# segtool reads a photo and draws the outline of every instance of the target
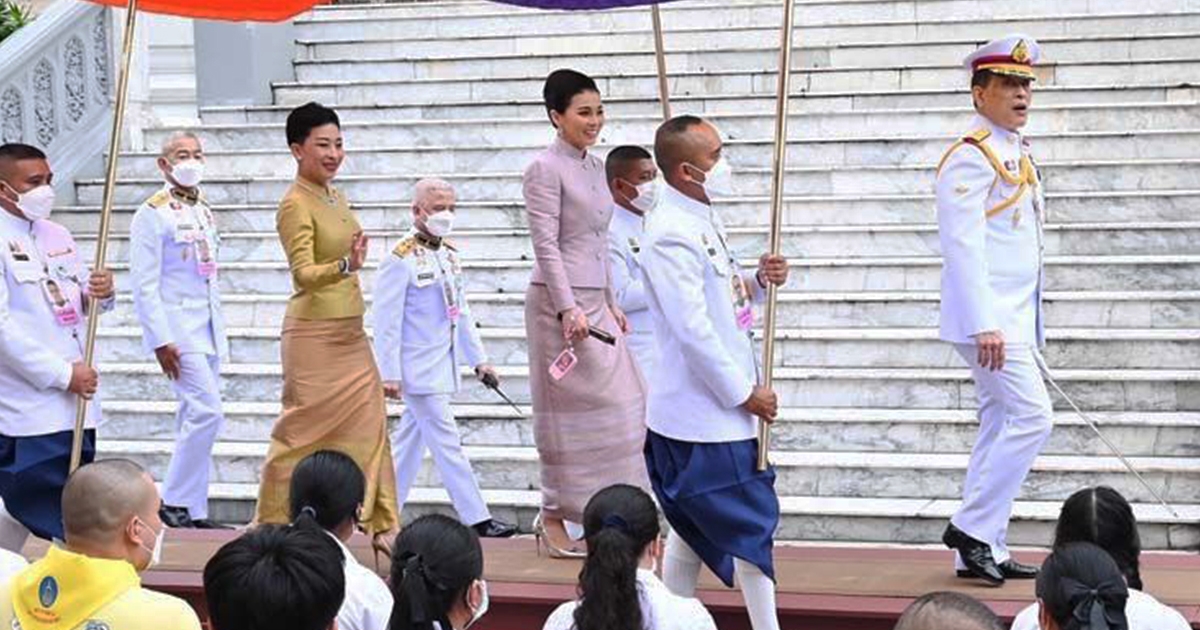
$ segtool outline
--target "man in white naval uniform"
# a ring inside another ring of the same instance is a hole
[[[646,216],[654,207],[657,195],[657,169],[649,152],[638,146],[625,145],[614,148],[606,157],[606,175],[614,202],[614,207],[608,234],[613,289],[618,305],[625,314],[631,329],[627,341],[648,384],[655,371],[657,349],[655,344],[653,322],[646,299],[641,262]]]
[[[217,273],[219,237],[213,213],[200,191],[205,162],[200,140],[190,132],[177,132],[165,140],[158,163],[166,185],[144,203],[135,214],[130,231],[130,258],[134,305],[142,329],[144,350],[154,354],[176,395],[178,406],[175,422],[176,443],[162,488],[161,518],[168,527],[213,529],[222,527],[208,518],[208,493],[212,449],[224,421],[219,380],[221,359],[228,357],[228,344],[224,329]]]
[[[656,133],[655,156],[665,182],[658,203],[648,217],[643,262],[646,291],[658,343],[659,363],[650,392],[647,416],[648,432],[645,453],[650,481],[671,529],[664,560],[664,584],[678,596],[693,597],[702,562],[728,586],[740,585],[753,630],[778,630],[772,550],[780,515],[773,468],[757,471],[757,420],[773,421],[779,408],[775,392],[761,385],[755,343],[753,302],[764,297],[768,284],[783,285],[788,277],[788,263],[783,257],[762,255],[756,274],[743,274],[729,244],[723,222],[711,205],[713,197],[732,194],[732,174],[719,133],[710,123],[694,116],[680,116],[663,123]]]
[[[103,312],[111,309],[115,300],[111,271],[87,272],[82,255],[67,228],[48,220],[54,205],[53,174],[43,151],[21,143],[0,145],[0,386],[0,494],[4,502],[0,512],[0,547],[19,552],[31,532],[42,539],[63,539],[61,498],[69,467],[78,397],[90,399],[83,443],[82,463],[91,462],[95,452],[95,429],[101,414],[97,372],[82,362],[87,323],[89,295]]]
[[[979,410],[980,430],[970,459],[963,489],[963,501],[943,536],[944,543],[957,551],[958,574],[998,585],[1009,579],[1035,578],[1036,568],[1015,562],[1010,555],[1005,540],[1014,500],[1052,428],[1052,408],[1036,356],[1044,342],[1041,302],[1043,275],[1043,195],[1028,143],[1019,132],[1026,123],[1039,47],[1031,37],[1016,35],[990,43],[969,56],[965,63],[972,74],[972,94],[978,115],[965,136],[948,150],[938,169],[936,192],[942,259],[940,338],[953,344],[972,370]]]
[[[455,214],[455,195],[451,186],[442,180],[428,179],[416,183],[413,204],[414,228],[382,262],[375,284],[372,310],[375,354],[388,397],[403,399],[406,408],[392,435],[392,451],[395,459],[398,502],[403,505],[419,471],[427,446],[459,517],[482,537],[508,537],[516,534],[516,527],[492,518],[462,446],[456,422],[450,408],[451,396],[460,389],[460,360],[464,360],[480,378],[496,379],[466,300],[465,281],[456,247],[444,239],[452,230]]]

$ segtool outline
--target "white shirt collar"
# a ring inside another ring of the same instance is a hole
[[[982,127],[991,131],[993,137],[997,142],[1006,143],[1019,144],[1022,137],[1021,133],[1009,130],[996,124],[988,118],[981,114],[977,114],[971,128],[976,129]]]
[[[687,196],[668,183],[664,182],[662,189],[664,194],[664,198],[669,204],[706,219],[712,219],[712,207],[706,204]]]
[[[15,215],[11,213],[6,209],[0,208],[0,221],[14,229],[23,231],[27,231],[31,228],[33,223],[27,219]]]

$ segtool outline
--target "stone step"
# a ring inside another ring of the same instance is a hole
[[[784,405],[802,404],[814,407],[866,407],[960,409],[974,407],[974,400],[968,370],[960,368],[778,368],[775,372],[775,388]],[[1185,411],[1200,410],[1200,369],[1167,370],[1059,369],[1054,376],[1083,408],[1100,410]],[[162,400],[172,397],[171,389],[156,363],[99,363],[102,395],[113,399]],[[267,402],[280,399],[281,367],[277,364],[231,364],[222,367],[222,396],[229,401]],[[522,366],[498,366],[506,394],[523,405],[529,401],[527,369]],[[496,402],[496,395],[472,379],[466,379],[455,401],[461,403]]]
[[[938,325],[939,295],[937,291],[882,292],[865,291],[803,292],[786,290],[779,293],[777,320],[778,326],[811,329],[825,328],[934,327]],[[1200,290],[1186,291],[1047,292],[1044,297],[1046,322],[1052,328],[1069,328],[1084,324],[1106,329],[1146,328],[1151,329],[1200,329]],[[287,294],[228,293],[223,296],[223,310],[227,326],[248,328],[261,327],[278,330],[282,323],[288,298]],[[474,293],[469,298],[477,323],[487,327],[523,327],[524,293]],[[119,289],[117,309],[103,316],[104,326],[138,326],[129,292]],[[372,296],[366,295],[369,307]]]
[[[997,33],[1026,32],[1036,37],[1063,34],[1086,35],[1154,31],[1167,31],[1200,8],[1194,1],[1157,0],[1135,8],[1120,0],[1106,0],[1100,3],[1074,0],[1071,7],[1037,5],[1036,0],[1027,0],[1000,18],[977,2],[960,3],[948,0],[930,3],[930,9],[908,6],[895,13],[888,3],[830,4],[822,11],[796,10],[796,41],[817,43],[840,42],[903,41],[920,37],[942,39],[977,37],[981,28],[989,27]],[[322,14],[311,20],[299,19],[296,24],[297,39],[431,39],[543,35],[651,30],[649,11],[642,7],[621,11],[585,12],[540,12],[506,7],[480,15],[439,15],[437,20],[429,20],[429,14],[390,15],[385,11],[368,10],[337,16]],[[673,30],[712,29],[716,18],[723,29],[734,30],[778,29],[782,12],[778,5],[755,3],[716,6],[699,3],[664,7],[664,28],[668,37]],[[959,4],[970,9],[952,9],[940,14],[934,6],[941,8]],[[760,41],[748,33],[746,41]]]
[[[296,60],[298,64],[351,60],[403,60],[418,66],[432,65],[444,70],[447,62],[474,60],[497,72],[520,59],[529,60],[523,68],[547,67],[542,57],[561,58],[563,66],[584,65],[597,70],[594,58],[579,55],[606,55],[633,64],[643,63],[640,57],[654,54],[653,34],[644,30],[570,34],[529,34],[504,37],[396,39],[348,38],[299,40],[296,44]],[[918,41],[851,41],[815,43],[800,37],[793,45],[793,70],[818,67],[848,67],[872,64],[880,59],[903,59],[913,63],[934,64],[965,57],[979,46],[978,38],[935,39],[924,37]],[[777,42],[779,27],[738,29],[671,29],[664,37],[667,65],[671,70],[721,67],[732,55],[761,54],[760,67],[772,67],[778,64],[777,47],[773,59],[765,56]],[[1051,51],[1056,62],[1080,59],[1110,60],[1159,55],[1186,55],[1195,50],[1195,33],[1175,24],[1169,32],[1130,31],[1101,35],[1051,35],[1037,38],[1044,50]],[[631,70],[637,65],[623,65]]]
[[[1128,222],[1154,223],[1193,221],[1200,210],[1200,190],[1062,191],[1051,189],[1047,192],[1050,225],[1103,222],[1113,223]],[[899,225],[928,223],[933,217],[934,199],[926,192],[922,194],[863,195],[784,197],[785,224],[830,226]],[[460,200],[457,206],[465,225],[481,229],[518,229],[526,227],[524,203],[519,199],[494,199],[476,202]],[[238,231],[267,232],[274,230],[278,198],[253,203],[213,204],[224,232]],[[394,201],[355,201],[353,205],[361,224],[372,229],[397,228],[411,222],[410,191],[397,191]],[[764,197],[744,196],[720,200],[716,207],[728,226],[762,226],[768,222],[769,200]],[[98,229],[99,206],[75,206],[57,207],[53,218],[79,235],[94,234]],[[118,202],[111,219],[113,231],[128,231],[136,205]]]
[[[415,102],[410,97],[391,103],[375,100],[363,105],[336,95],[327,101],[336,105],[342,123],[423,119],[537,118],[545,115],[544,103],[531,92],[518,98]],[[790,111],[797,114],[835,111],[961,107],[967,100],[961,88],[948,89],[835,92],[793,92],[789,103]],[[1037,86],[1036,107],[1068,104],[1185,102],[1200,100],[1200,91],[1190,85],[1169,84],[1139,87],[1091,85]],[[202,108],[202,118],[209,124],[282,123],[293,107],[308,100],[292,94],[293,88],[280,85],[274,90],[280,104],[249,106],[210,106]],[[671,95],[672,106],[679,111],[702,114],[716,112],[755,112],[774,113],[775,97],[773,93],[752,94],[717,94]],[[604,95],[605,106],[627,116],[649,116],[661,113],[661,106],[654,92],[624,96]]]
[[[1048,255],[1136,255],[1169,252],[1179,255],[1200,255],[1200,222],[1157,223],[1051,224],[1045,232],[1045,247]],[[788,226],[783,229],[782,252],[788,257],[870,255],[885,252],[891,256],[941,255],[936,225],[897,226],[875,225],[838,228],[825,226]],[[533,258],[532,242],[527,230],[484,230],[465,229],[456,231],[454,240],[464,260],[529,260]],[[223,262],[253,262],[284,261],[285,257],[275,232],[226,232],[222,233],[219,260]],[[737,256],[752,257],[768,250],[768,234],[765,229],[732,228],[729,234],[729,245]],[[407,235],[408,225],[400,225],[388,230],[367,229],[375,259],[381,259]],[[108,261],[126,261],[129,257],[129,235],[123,232],[110,233]],[[94,256],[95,236],[79,234],[76,238],[80,251],[88,260]]]
[[[782,496],[781,501],[781,521],[775,537],[781,541],[829,541],[853,543],[917,544],[939,544],[947,522],[958,506],[958,500]],[[1144,549],[1192,549],[1200,543],[1200,505],[1177,505],[1178,517],[1156,504],[1133,504]],[[1008,537],[1010,545],[1045,547],[1053,541],[1054,529],[1061,507],[1058,501],[1022,501],[1015,502]],[[212,490],[212,517],[225,522],[244,523],[252,519],[258,490],[255,484],[214,484]],[[523,531],[530,532],[540,504],[540,491],[485,490],[483,495],[496,517],[520,524]],[[405,506],[403,517],[406,523],[421,515],[435,512],[454,515],[448,496],[443,488],[415,488]]]
[[[316,81],[330,79],[372,79],[384,76],[394,79],[430,79],[487,74],[544,76],[558,67],[588,68],[588,73],[656,72],[654,47],[628,48],[616,45],[609,49],[582,51],[568,45],[546,51],[493,54],[458,45],[454,52],[419,52],[413,55],[407,51],[372,48],[351,50],[317,59],[298,58],[294,63],[297,81]],[[939,66],[962,59],[978,47],[978,42],[944,43],[926,40],[918,43],[848,47],[832,45],[795,51],[791,68],[799,73],[879,67],[889,61],[910,66]],[[1148,58],[1191,56],[1200,42],[1200,34],[1171,34],[1093,40],[1076,38],[1067,42],[1043,44],[1046,50],[1054,52],[1053,64],[1119,62]],[[667,48],[666,62],[672,73],[778,68],[777,38],[737,39],[731,33],[724,38],[718,37],[708,45]],[[411,41],[412,46],[424,46],[426,41]],[[450,46],[455,40],[442,40]],[[364,48],[361,43],[351,48]]]
[[[455,145],[427,147],[397,146],[358,148],[348,151],[343,168],[348,172],[363,174],[487,173],[511,171],[514,164],[528,164],[546,147],[533,143],[523,143],[515,146]],[[1192,128],[1182,124],[1174,128],[1132,131],[1092,131],[1052,133],[1031,137],[1038,160],[1061,161],[1087,160],[1101,154],[1110,159],[1186,159],[1200,156],[1200,127]],[[863,166],[925,166],[937,164],[957,135],[945,135],[932,138],[918,134],[901,136],[835,137],[803,139],[788,143],[787,164],[858,167]],[[294,173],[295,168],[288,151],[265,148],[248,150],[211,150],[206,152],[206,176],[219,178],[240,175],[279,177]],[[774,146],[769,139],[728,141],[724,145],[734,167],[768,168],[772,165]],[[158,176],[158,151],[122,154],[119,164],[121,177],[148,178]],[[595,150],[603,156],[618,143],[612,142]]]
[[[350,77],[331,74],[318,79],[276,83],[274,87],[291,89],[287,102],[314,100],[335,103],[369,104],[407,102],[521,99],[540,93],[545,77],[528,74],[467,76],[421,79],[362,79],[349,83]],[[815,92],[926,89],[965,89],[966,77],[961,66],[948,63],[935,66],[887,66],[847,69],[830,68],[805,71],[793,77],[793,89],[800,92]],[[1129,61],[1048,63],[1039,68],[1039,86],[1112,84],[1124,87],[1157,86],[1168,83],[1186,82],[1200,74],[1200,61],[1190,57],[1174,58],[1147,58]],[[757,66],[734,70],[672,72],[668,78],[671,95],[702,94],[774,94],[777,88],[776,71]],[[580,68],[593,76],[604,96],[644,96],[657,93],[658,85],[656,73],[635,71],[614,73],[592,72],[586,67]]]
[[[777,451],[835,452],[848,451],[914,453],[970,453],[979,427],[974,409],[957,410],[810,408],[785,407],[771,429],[772,448]],[[1200,457],[1200,414],[1183,412],[1097,412],[1092,414],[1106,436],[1127,455],[1153,457]],[[454,409],[464,444],[472,446],[535,446],[529,406],[522,406],[522,416],[504,404],[457,404]],[[174,440],[175,401],[166,399],[145,401],[106,401],[102,404],[105,421],[100,440]],[[278,402],[227,402],[224,406],[226,421],[219,439],[230,442],[253,442],[266,440],[281,409]],[[1054,430],[1042,452],[1048,455],[1110,455],[1109,449],[1087,425],[1070,411],[1059,411],[1054,418]],[[389,416],[395,421],[404,410],[400,403],[389,404]]]
[[[955,499],[960,497],[969,454],[852,452],[811,453],[807,452],[775,452],[771,460],[777,471],[776,491],[783,496]],[[1131,501],[1154,502],[1154,496],[1135,480],[1115,457],[1040,455],[1025,483],[1021,497],[1027,500],[1063,501],[1081,487],[1104,484],[1118,490]],[[538,450],[530,447],[469,446],[464,449],[482,488],[505,490],[535,490],[540,487]],[[1129,457],[1129,461],[1168,502],[1187,504],[1200,503],[1200,461],[1187,458],[1153,458]],[[268,443],[218,442],[214,448],[213,483],[258,483]],[[102,441],[98,444],[102,456],[131,458],[142,464],[155,479],[163,479],[175,444],[170,441]],[[441,480],[427,455],[415,483],[427,487],[441,486]]]
[[[777,364],[789,367],[935,367],[958,368],[964,361],[950,345],[940,341],[935,328],[860,328],[811,329],[777,328]],[[1049,329],[1046,359],[1052,368],[1185,369],[1200,365],[1200,329]],[[279,326],[252,328],[230,328],[227,332],[230,342],[230,360],[235,363],[272,363],[280,358]],[[139,326],[101,328],[97,347],[97,360],[105,362],[133,362],[147,360],[148,354],[142,349],[142,330]],[[501,365],[528,365],[528,346],[524,326],[508,328],[481,328],[481,334],[491,362]]]
[[[389,147],[436,147],[449,152],[461,147],[537,147],[546,141],[548,126],[544,117],[479,120],[465,128],[462,120],[403,120],[343,124],[343,132],[349,144],[359,149]],[[934,129],[940,142],[966,132],[975,112],[967,107],[937,109],[854,111],[795,115],[789,121],[789,141],[796,143],[815,141],[826,143],[870,137],[911,141],[915,138],[928,138]],[[1045,106],[1036,110],[1026,131],[1031,136],[1077,132],[1194,129],[1200,125],[1200,107],[1195,103],[1137,103]],[[282,134],[283,124],[204,125],[201,129],[207,151],[262,151],[274,148]],[[726,138],[772,142],[776,117],[767,113],[726,112],[710,116]],[[630,143],[648,144],[661,122],[661,116],[622,116],[612,108],[601,137],[606,146]],[[159,146],[175,129],[159,128],[145,130],[147,146]],[[949,142],[945,142],[928,162],[935,164]],[[279,159],[277,168],[286,171],[290,161]],[[285,153],[277,148],[270,155]]]
[[[1047,258],[1047,291],[1116,291],[1134,288],[1141,290],[1194,290],[1200,274],[1200,256],[1172,255],[1149,256],[1076,256]],[[792,260],[793,272],[787,287],[809,291],[837,291],[858,290],[881,291],[931,291],[939,288],[941,261],[940,257],[863,258],[805,258]],[[219,280],[221,293],[289,294],[292,290],[290,275],[284,262],[241,262],[222,264]],[[523,261],[468,261],[463,264],[467,290],[473,292],[525,293],[532,263]],[[370,291],[374,281],[375,263],[369,263],[360,275],[364,291]],[[108,266],[116,272],[118,286],[128,286],[127,263],[118,262]],[[746,268],[752,268],[756,260],[742,260]]]
[[[1151,160],[1147,159],[1041,162],[1042,182],[1048,190],[1100,192],[1200,189],[1200,159]],[[784,194],[789,196],[927,194],[935,180],[932,166],[882,166],[860,167],[789,166],[784,174]],[[295,177],[235,177],[211,177],[205,184],[205,196],[214,204],[276,203],[291,185]],[[459,200],[478,201],[521,198],[521,173],[512,171],[493,173],[441,173],[455,187]],[[408,199],[417,178],[412,176],[347,174],[339,177],[335,183],[352,201],[403,201]],[[114,202],[124,204],[140,203],[163,187],[161,178],[122,178],[115,191]],[[771,170],[764,168],[741,167],[733,172],[734,195],[760,195],[770,190]],[[76,182],[77,202],[82,205],[99,205],[104,183],[102,179],[83,179]]]

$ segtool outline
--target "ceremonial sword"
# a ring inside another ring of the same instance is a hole
[[[487,388],[492,390],[498,395],[517,412],[519,416],[524,417],[524,412],[499,388],[499,380],[494,374],[488,373],[484,373],[481,377],[481,381]]]
[[[1098,423],[1080,408],[1070,396],[1065,393],[1052,376],[1048,366],[1040,352],[1034,350],[1033,354],[1045,379],[1052,387],[1068,404],[1073,410],[1101,440],[1123,465],[1173,517],[1180,518],[1179,514],[1139,472],[1116,445],[1100,430]]]

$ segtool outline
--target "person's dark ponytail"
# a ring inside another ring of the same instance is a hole
[[[655,503],[645,492],[633,486],[617,485],[598,492],[589,502],[584,513],[584,527],[589,553],[580,574],[578,590],[580,602],[574,613],[575,630],[643,630],[643,619],[638,589],[637,574],[639,561],[647,546],[657,538],[660,531]]]
[[[419,518],[403,529],[396,540],[392,557],[391,584],[394,600],[389,630],[432,630],[437,623],[443,630],[451,628],[448,618],[451,609],[456,602],[464,601],[471,585],[483,576],[483,554],[477,535],[468,527],[446,516],[434,514]]]
[[[1091,543],[1079,542],[1056,548],[1044,563],[1037,579],[1037,596],[1062,630],[1128,630],[1125,608],[1128,598],[1128,589],[1121,571],[1114,560],[1101,548]]]

